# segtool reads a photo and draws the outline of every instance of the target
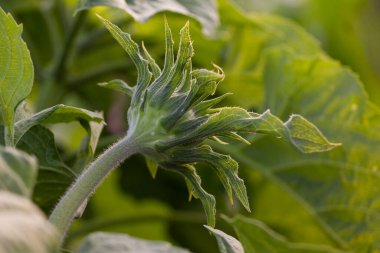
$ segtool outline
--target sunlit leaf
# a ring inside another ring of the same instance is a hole
[[[324,154],[304,156],[279,143],[275,144],[276,140],[260,139],[251,146],[234,147],[220,146],[221,151],[228,152],[244,167],[258,170],[292,197],[315,218],[327,235],[343,248],[348,248],[356,252],[367,252],[379,248],[380,232],[375,224],[378,222],[378,211],[379,175],[377,169],[380,162],[378,158],[380,138],[379,134],[380,118],[379,110],[369,102],[360,82],[351,71],[323,55],[306,57],[287,47],[280,47],[264,53],[265,60],[263,80],[265,92],[264,108],[269,108],[283,119],[294,113],[302,114],[320,127],[327,135],[343,142],[337,150]],[[276,160],[271,154],[276,150]]]
[[[267,226],[263,223],[257,220],[253,219],[245,218],[241,216],[238,216],[232,219],[225,218],[234,228],[244,248],[244,252],[256,253],[267,252],[296,253],[342,253],[345,251],[340,251],[332,248],[323,246],[289,242],[285,238],[274,231]]]
[[[34,72],[32,63],[28,49],[21,37],[22,30],[22,26],[17,24],[11,15],[4,12],[2,8],[0,8],[0,61],[0,109],[2,118],[5,125],[5,141],[7,145],[14,146],[14,129],[15,111],[20,102],[24,100],[29,94],[32,88],[34,76]]]
[[[101,114],[76,107],[68,106],[60,104],[46,109],[35,114],[30,117],[23,119],[15,123],[15,142],[17,143],[24,134],[32,127],[39,124],[48,123],[65,123],[73,121],[82,121],[80,120],[89,121],[94,121],[99,123],[103,123],[103,118]]]

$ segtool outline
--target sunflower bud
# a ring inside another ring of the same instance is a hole
[[[214,152],[210,146],[204,144],[205,139],[214,139],[220,137],[232,138],[248,142],[238,133],[261,133],[274,135],[288,140],[303,152],[319,152],[331,149],[338,145],[330,142],[322,135],[316,127],[299,115],[294,115],[285,123],[267,111],[262,114],[251,113],[242,108],[234,107],[213,108],[229,94],[210,99],[207,99],[215,93],[217,86],[224,78],[224,74],[220,67],[214,65],[214,70],[199,69],[193,70],[191,59],[194,53],[189,31],[189,22],[181,29],[178,53],[174,58],[173,42],[171,32],[165,18],[165,40],[166,48],[164,65],[162,71],[143,45],[144,58],[141,54],[139,47],[131,38],[129,34],[125,33],[109,21],[100,17],[106,27],[128,54],[136,66],[138,73],[137,83],[133,88],[120,80],[115,80],[101,85],[131,96],[131,104],[128,110],[129,136],[133,136],[143,148],[141,152],[146,158],[148,167],[154,177],[158,167],[181,174],[185,179],[191,196],[199,198],[206,212],[208,225],[215,226],[215,198],[201,187],[201,178],[197,175],[195,167],[198,162],[203,162],[209,164],[218,176],[232,203],[234,194],[244,207],[250,212],[250,207],[244,182],[238,175],[238,163],[229,156]]]

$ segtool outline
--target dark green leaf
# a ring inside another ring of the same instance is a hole
[[[202,203],[205,212],[207,217],[207,224],[212,227],[215,226],[215,215],[216,211],[215,206],[215,200],[214,196],[208,193],[202,188],[201,183],[201,179],[197,173],[194,167],[189,165],[179,166],[171,166],[170,164],[166,164],[162,167],[183,176],[184,176],[187,185],[189,190],[190,200],[193,195],[195,198],[199,198]]]
[[[19,121],[15,125],[15,143],[17,143],[24,134],[32,127],[39,124],[48,123],[64,123],[74,121],[76,120],[79,121],[83,120],[88,121],[94,121],[99,123],[103,123],[103,118],[101,114],[93,112],[83,109],[64,105],[60,104],[46,109],[35,114],[28,118],[25,118]]]
[[[133,18],[140,22],[145,22],[152,16],[159,12],[165,11],[169,11],[178,13],[192,17],[199,21],[202,25],[205,33],[210,34],[215,30],[219,23],[219,19],[216,4],[214,0],[195,0],[191,1],[181,0],[148,0],[143,2],[130,0],[81,0],[80,5],[78,10],[81,10],[101,5],[114,7],[122,9],[129,13]]]
[[[0,6],[0,8],[0,61],[0,108],[2,119],[5,125],[5,141],[7,145],[14,146],[14,131],[15,111],[20,102],[24,100],[29,94],[32,88],[34,76],[33,66],[27,46],[21,37],[22,30],[22,26],[17,24],[10,14],[6,14]]]
[[[0,146],[0,190],[7,191],[19,194],[28,197],[32,196],[33,189],[36,181],[37,173],[37,162],[35,158],[25,153],[13,148],[9,147],[4,147]]]
[[[244,253],[244,250],[241,244],[238,240],[222,231],[205,225],[205,226],[209,231],[213,233],[213,234],[217,240],[219,248],[220,253]]]
[[[233,203],[232,190],[236,196],[247,210],[250,211],[249,203],[247,194],[244,182],[237,174],[238,170],[238,163],[229,156],[216,153],[208,146],[204,145],[204,146],[193,148],[188,147],[180,148],[175,148],[171,155],[171,159],[176,162],[181,163],[193,163],[202,161],[210,164],[215,170],[215,171],[223,185],[226,190],[231,203]]]
[[[75,172],[65,164],[61,160],[55,145],[54,135],[47,129],[41,126],[34,126],[22,137],[18,144],[18,148],[22,149],[22,150],[34,155],[38,158],[39,164],[39,171],[34,193],[33,196],[34,201],[45,211],[48,213],[57,202],[60,197],[71,184],[76,177]]]
[[[127,235],[123,234],[119,234],[103,233],[100,232],[92,234],[85,239],[79,247],[78,253],[133,253],[141,252],[148,253],[191,253],[187,250],[183,249],[170,245],[169,243],[157,241],[150,241],[131,237]]]

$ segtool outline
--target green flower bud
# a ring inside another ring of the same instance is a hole
[[[118,79],[101,85],[118,91],[131,96],[131,104],[128,111],[128,119],[129,127],[127,135],[134,137],[142,147],[141,152],[146,158],[148,166],[154,177],[158,167],[178,173],[184,176],[191,195],[201,200],[207,216],[207,223],[213,227],[215,223],[215,198],[204,190],[201,186],[201,179],[197,174],[194,166],[199,162],[205,162],[213,168],[227,192],[229,199],[233,201],[232,192],[249,212],[250,207],[244,182],[238,175],[238,163],[229,156],[214,152],[210,146],[204,144],[205,139],[217,139],[221,137],[233,138],[247,142],[239,133],[261,133],[270,134],[287,139],[303,152],[319,152],[331,149],[339,145],[330,142],[322,135],[316,127],[299,115],[294,115],[285,123],[267,111],[262,114],[251,113],[242,108],[232,107],[212,108],[230,94],[210,99],[208,97],[214,95],[218,84],[224,79],[224,74],[220,67],[214,65],[214,70],[199,69],[193,70],[191,59],[194,53],[189,31],[189,22],[182,28],[180,34],[180,42],[177,55],[174,60],[173,43],[170,29],[165,18],[165,38],[166,46],[164,66],[162,70],[142,45],[145,57],[141,55],[138,45],[132,40],[129,34],[125,33],[109,21],[100,17],[106,27],[128,54],[136,66],[138,73],[137,84],[133,87]]]

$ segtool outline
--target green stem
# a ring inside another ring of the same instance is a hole
[[[57,227],[64,237],[77,211],[81,206],[92,194],[111,171],[130,156],[140,151],[138,144],[132,137],[126,136],[117,142],[97,158],[78,178],[55,207],[49,218],[50,222]]]

